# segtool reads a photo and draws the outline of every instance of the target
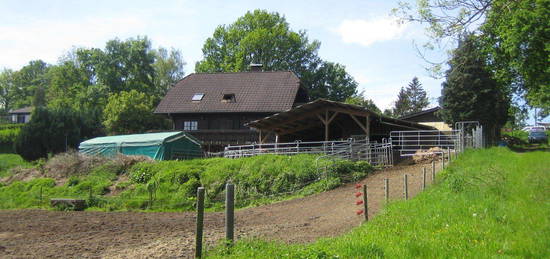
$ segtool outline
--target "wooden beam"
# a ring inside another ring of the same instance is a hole
[[[328,121],[328,124],[330,124],[339,113],[340,112],[334,112],[334,113]]]
[[[366,135],[367,141],[370,141],[370,115],[366,116],[366,129],[367,133]]]
[[[351,114],[349,114],[354,121],[361,127],[366,134],[367,135],[369,134],[368,129],[357,119],[355,115]]]
[[[318,112],[316,115],[321,121],[325,126],[327,122],[326,121]]]
[[[328,114],[328,110],[329,109],[325,110],[325,124],[324,122],[325,126],[325,141],[328,141],[329,139],[329,124],[330,124],[328,120],[329,120]]]
[[[261,140],[261,143],[262,145],[273,132],[271,131],[266,134],[265,135]]]

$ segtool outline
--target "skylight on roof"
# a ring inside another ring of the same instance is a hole
[[[192,101],[201,101],[203,99],[204,95],[204,93],[195,93],[192,98]]]

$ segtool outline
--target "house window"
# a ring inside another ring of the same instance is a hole
[[[192,101],[201,101],[203,99],[204,95],[204,93],[195,93],[192,98]]]
[[[198,122],[196,121],[184,121],[183,129],[186,131],[193,131],[198,129]]]
[[[236,102],[235,95],[236,94],[224,94],[222,98],[222,102],[231,103],[232,103]]]

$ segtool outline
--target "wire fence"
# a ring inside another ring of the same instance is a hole
[[[392,144],[384,140],[382,143],[372,142],[365,139],[359,140],[351,138],[345,141],[333,141],[303,142],[299,141],[287,143],[276,143],[256,144],[236,146],[227,146],[224,151],[218,154],[228,158],[237,158],[254,156],[268,154],[286,155],[307,154],[320,154],[324,157],[336,157],[341,159],[358,160],[368,161],[371,165],[384,167],[393,165],[393,150]]]

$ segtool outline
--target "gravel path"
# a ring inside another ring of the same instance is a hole
[[[188,257],[193,256],[195,213],[91,212],[62,212],[38,210],[0,210],[0,257],[7,258],[51,257],[56,258],[130,258],[155,257],[159,258]],[[253,208],[236,211],[236,238],[251,237],[259,237],[293,243],[311,242],[321,237],[328,237],[340,235],[361,224],[363,216],[357,216],[354,212],[362,206],[355,205],[355,184],[349,184],[330,191],[306,197]],[[369,216],[373,217],[384,203],[384,178],[390,179],[390,198],[403,198],[403,174],[409,174],[409,192],[411,197],[420,192],[422,180],[421,168],[424,166],[431,170],[430,165],[397,166],[378,172],[359,182],[368,186],[369,204]],[[207,247],[215,245],[218,240],[224,237],[223,229],[224,221],[222,213],[205,213],[205,241]],[[431,174],[428,173],[427,183],[431,183]]]

